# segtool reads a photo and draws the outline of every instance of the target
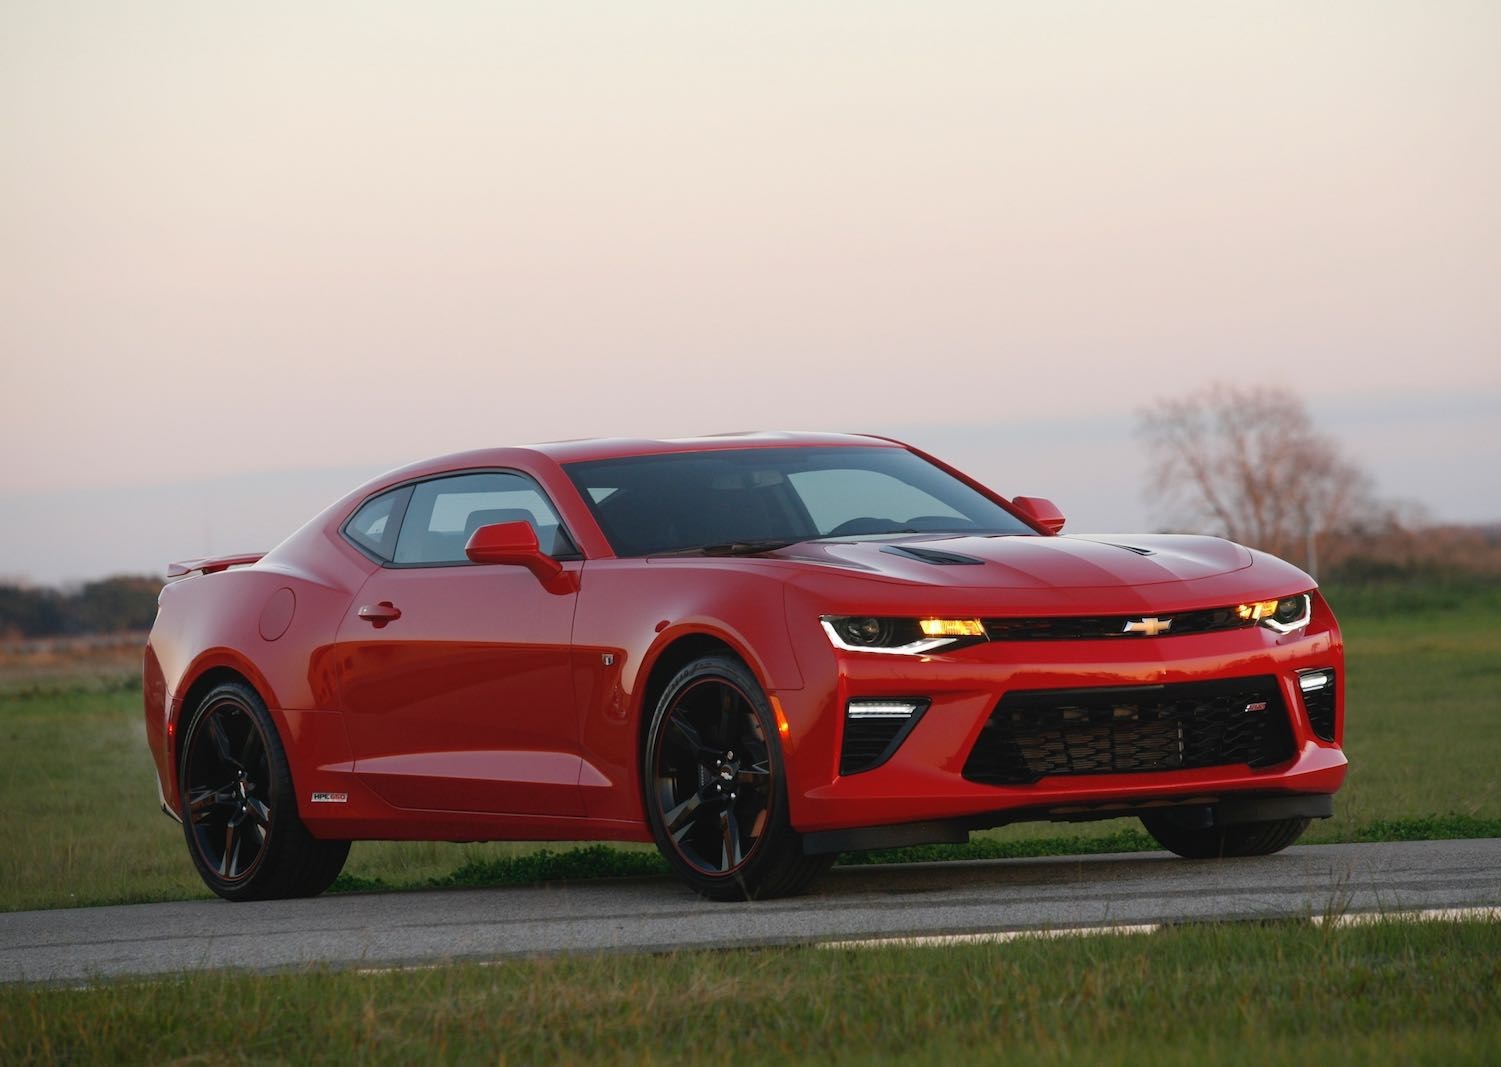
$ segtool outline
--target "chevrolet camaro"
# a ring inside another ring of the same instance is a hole
[[[354,839],[651,841],[690,887],[713,899],[767,898],[802,891],[844,851],[967,840],[969,832],[1022,820],[1076,821],[1135,815],[1165,848],[1189,858],[1264,855],[1284,848],[1331,808],[1344,776],[1342,638],[1311,577],[1276,558],[1211,536],[1061,534],[1065,519],[1046,499],[1002,496],[933,457],[895,441],[869,436],[765,433],[684,440],[593,440],[477,451],[416,463],[357,488],[268,552],[174,563],[145,652],[145,724],[165,812],[181,822],[191,861],[213,892],[233,900],[318,894],[338,876]]]

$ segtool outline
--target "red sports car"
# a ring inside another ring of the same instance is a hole
[[[166,812],[182,822],[192,861],[213,891],[232,900],[316,894],[335,880],[354,839],[654,841],[685,882],[712,899],[762,897],[800,892],[843,851],[966,839],[970,831],[1020,820],[1086,820],[1135,814],[1165,847],[1185,857],[1267,854],[1284,848],[1331,808],[1344,777],[1342,636],[1309,576],[1280,560],[1219,539],[1197,536],[1060,536],[1064,518],[1045,499],[1004,498],[927,454],[888,439],[847,435],[751,434],[688,440],[594,440],[469,452],[416,464],[368,482],[268,552],[175,564],[145,654],[145,721]]]

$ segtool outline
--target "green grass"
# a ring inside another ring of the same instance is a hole
[[[1389,922],[1339,929],[1292,923],[1183,926],[1148,935],[1023,940],[998,945],[830,950],[813,948],[553,958],[370,974],[318,971],[276,975],[206,974],[70,988],[0,987],[0,1062],[431,1063],[951,1063],[1092,1064],[1489,1064],[1501,1061],[1501,922],[1417,923]]]
[[[1336,817],[1314,825],[1305,842],[1501,836],[1501,588],[1456,586],[1381,586],[1328,593],[1342,619],[1347,643],[1349,781],[1336,802]],[[0,687],[0,874],[0,910],[202,897],[206,893],[192,869],[177,825],[159,814],[134,680],[49,681],[30,679]],[[522,881],[665,871],[652,849],[642,846],[561,847],[512,844],[368,843],[357,843],[338,888],[506,884]],[[1134,850],[1155,847],[1132,819],[1078,825],[1028,824],[977,834],[969,846],[944,846],[847,857],[847,861],[1003,857]]]

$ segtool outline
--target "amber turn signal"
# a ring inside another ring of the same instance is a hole
[[[919,625],[924,635],[930,637],[984,637],[986,632],[980,619],[942,619],[930,618],[920,620]]]
[[[1237,605],[1236,614],[1242,619],[1249,621],[1258,621],[1270,617],[1276,612],[1279,600],[1266,600],[1247,604]]]

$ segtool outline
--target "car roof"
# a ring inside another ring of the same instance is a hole
[[[535,467],[538,457],[555,465],[660,454],[779,447],[863,447],[906,448],[899,442],[877,436],[807,432],[755,431],[686,438],[655,439],[635,438],[598,438],[570,440],[458,452],[421,460],[382,474],[351,493],[340,506],[408,480],[460,470],[478,468]]]
[[[832,447],[836,446],[901,447],[890,440],[866,435],[808,432],[751,431],[686,438],[653,439],[637,438],[596,438],[558,441],[525,446],[528,450],[544,454],[559,463],[567,463],[673,453],[777,447]]]

